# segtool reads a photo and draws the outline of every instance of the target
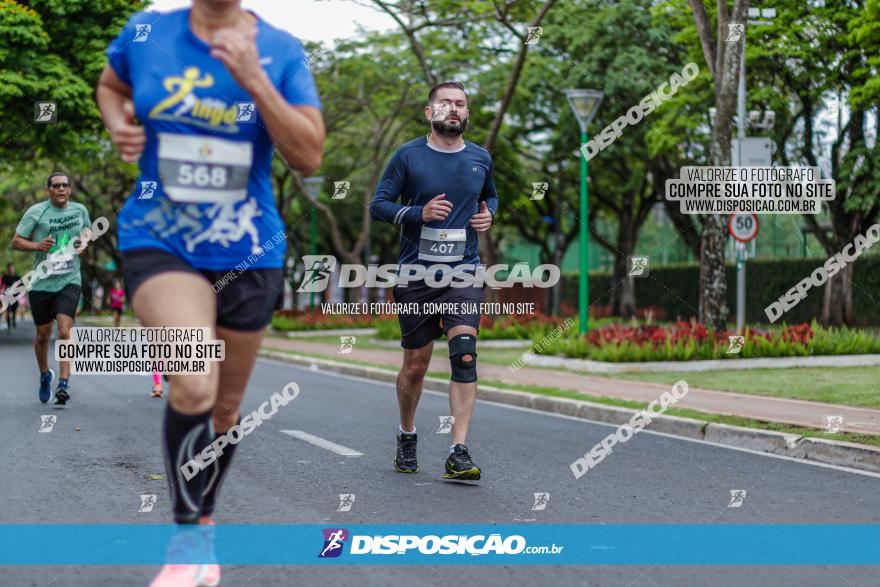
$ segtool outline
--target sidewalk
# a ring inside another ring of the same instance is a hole
[[[675,406],[706,413],[736,416],[757,420],[820,429],[826,428],[824,415],[840,415],[845,419],[840,431],[869,434],[880,434],[880,410],[861,408],[791,399],[759,396],[694,388],[690,387],[688,394]],[[477,362],[480,380],[514,384],[539,386],[579,392],[585,396],[604,397],[650,403],[670,387],[653,383],[621,380],[529,367],[524,367],[512,373],[504,366]],[[338,345],[266,337],[262,346],[316,355],[332,360],[355,360],[386,368],[399,369],[402,363],[402,349],[395,350],[353,349],[350,354],[338,355]],[[449,362],[445,345],[436,345],[428,371],[449,373]]]

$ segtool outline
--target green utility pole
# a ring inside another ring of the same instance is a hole
[[[582,335],[588,331],[589,283],[588,279],[589,263],[588,209],[588,193],[587,184],[588,164],[585,154],[581,151],[580,190],[580,215],[579,248],[580,269],[579,276],[579,331]],[[585,145],[588,139],[587,132],[580,132],[580,144]]]
[[[590,265],[589,252],[588,209],[588,194],[587,190],[588,174],[587,156],[588,126],[602,101],[603,93],[597,90],[581,89],[567,89],[565,93],[579,126],[581,147],[580,200],[579,253],[579,334],[585,334],[588,330],[588,317],[589,295],[588,273]],[[597,154],[593,152],[591,156]]]

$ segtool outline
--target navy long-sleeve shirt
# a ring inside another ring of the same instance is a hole
[[[401,225],[401,230],[399,263],[430,265],[438,261],[453,266],[460,264],[479,264],[478,234],[470,227],[470,218],[480,210],[483,200],[493,217],[498,208],[498,198],[492,175],[493,166],[491,156],[487,150],[469,141],[465,141],[464,148],[455,152],[438,150],[427,141],[427,137],[420,137],[401,146],[392,156],[376,189],[370,205],[370,214],[373,219]],[[423,226],[435,229],[466,229],[466,241],[462,260],[450,261],[438,259],[425,260],[426,244],[422,243],[423,258],[420,259],[420,242],[426,233],[422,231]],[[440,194],[445,194],[445,200],[452,203],[453,207],[446,219],[425,224],[422,219],[423,206]]]

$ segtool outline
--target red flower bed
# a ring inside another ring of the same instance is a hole
[[[687,322],[679,321],[672,325],[666,326],[647,324],[635,326],[617,323],[608,325],[591,331],[586,335],[588,343],[599,347],[629,343],[639,346],[651,345],[654,349],[668,342],[674,345],[691,342],[699,345],[709,341],[710,333],[705,326],[695,321]],[[781,334],[783,340],[790,343],[808,344],[813,337],[813,331],[809,324],[804,324],[787,327]],[[772,331],[759,331],[750,329],[747,336],[750,341],[760,338],[771,340]],[[729,336],[736,334],[727,330],[714,333],[714,343],[727,345]]]
[[[782,334],[782,338],[787,342],[793,343],[808,344],[813,338],[814,334],[810,325],[805,323],[795,326],[790,326],[785,329]]]

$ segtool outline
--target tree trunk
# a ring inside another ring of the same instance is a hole
[[[710,157],[712,166],[729,166],[731,162],[731,136],[733,117],[735,110],[741,58],[748,26],[744,26],[739,41],[727,41],[729,22],[746,24],[748,0],[735,0],[732,18],[728,21],[725,14],[719,14],[717,26],[718,52],[713,54],[711,34],[706,16],[705,7],[700,0],[690,0],[696,25],[707,64],[713,74],[716,114],[712,131]],[[707,215],[703,222],[700,247],[700,287],[699,316],[701,323],[718,331],[726,329],[728,310],[726,303],[726,275],[725,258],[727,238],[726,227],[727,215]],[[718,5],[726,9],[726,0],[721,0]]]
[[[626,211],[619,219],[618,237],[613,272],[613,283],[620,284],[613,290],[612,309],[612,315],[620,316],[627,319],[635,317],[636,313],[635,290],[635,278],[628,275],[627,268],[627,258],[631,256],[635,247],[634,229],[632,225],[635,220],[631,214]]]
[[[726,271],[725,260],[727,237],[725,224],[722,216],[712,215],[705,218],[701,237],[700,298],[699,310],[700,314],[700,322],[719,331],[726,330],[726,323],[729,312],[726,302]]]
[[[624,318],[631,318],[635,316],[636,304],[635,305],[634,278],[629,276],[626,269],[626,255],[615,255],[613,274],[613,283],[619,284],[614,290],[612,304],[612,314]]]
[[[858,107],[852,111],[842,136],[832,147],[832,159],[833,163],[832,176],[838,179],[838,184],[850,184],[844,193],[838,192],[837,200],[829,203],[834,236],[822,239],[823,234],[814,218],[807,221],[828,255],[832,256],[853,240],[859,234],[864,234],[873,223],[877,213],[876,202],[867,210],[862,209],[848,210],[845,204],[859,197],[861,193],[873,199],[873,194],[869,194],[856,187],[860,183],[857,179],[859,172],[858,166],[843,164],[845,157],[840,156],[841,139],[845,136],[851,150],[861,148],[866,150],[865,133],[866,112]],[[823,304],[822,325],[856,325],[853,310],[853,265],[848,265],[835,276],[836,285],[827,284],[831,289]],[[876,143],[871,154],[876,159],[877,148]],[[812,166],[817,164],[811,160]]]
[[[854,318],[852,308],[852,282],[853,264],[846,266],[826,283],[824,295],[821,321],[823,326],[833,326],[852,325]]]

